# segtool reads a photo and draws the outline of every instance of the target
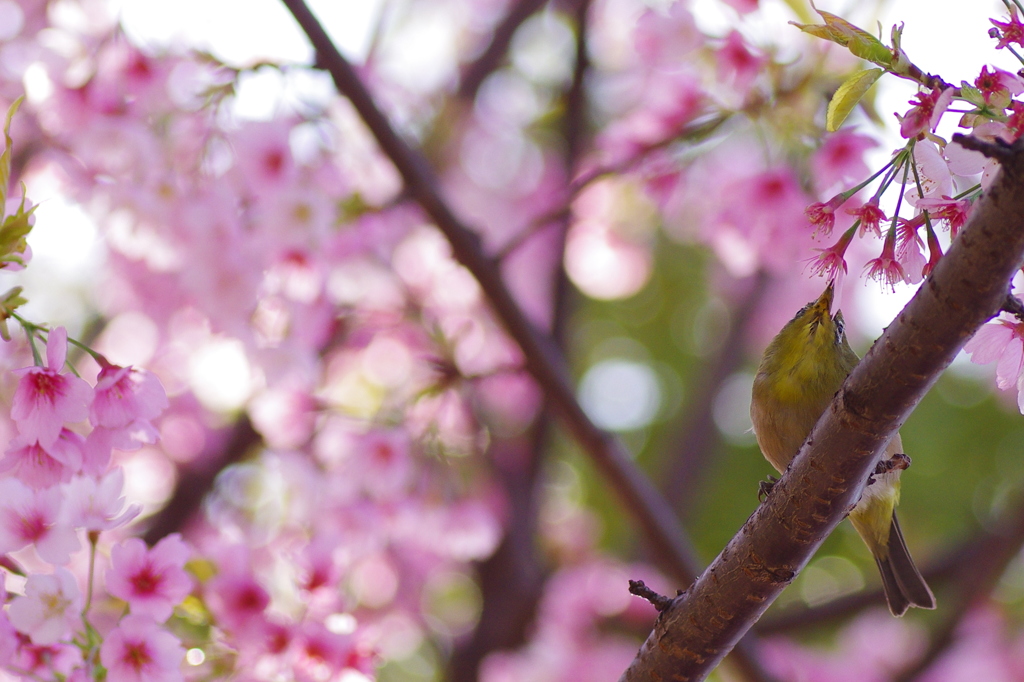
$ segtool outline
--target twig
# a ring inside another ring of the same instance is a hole
[[[143,538],[150,547],[167,535],[184,527],[199,508],[205,495],[212,490],[217,475],[226,467],[240,460],[254,446],[261,441],[261,437],[253,428],[247,416],[242,415],[235,423],[224,440],[219,439],[210,448],[216,452],[197,457],[196,463],[179,470],[179,478],[172,497],[162,510],[152,517]]]
[[[502,260],[517,249],[526,241],[544,227],[558,221],[562,221],[571,216],[571,205],[583,190],[596,181],[611,175],[630,171],[643,162],[652,153],[670,146],[675,143],[684,141],[697,142],[709,136],[734,115],[728,112],[721,112],[711,116],[705,117],[690,123],[679,130],[674,131],[664,138],[643,147],[626,159],[612,164],[597,166],[580,174],[573,179],[559,204],[533,219],[494,255],[495,260]]]
[[[661,595],[650,588],[641,580],[629,580],[629,592],[650,602],[656,609],[659,613],[668,609],[674,599],[663,595]]]
[[[937,660],[953,641],[960,624],[971,609],[990,595],[1009,564],[1019,553],[1024,543],[1024,502],[1015,506],[1004,518],[996,531],[988,536],[986,544],[982,549],[960,565],[956,582],[959,589],[954,607],[946,609],[948,616],[934,631],[928,648],[921,657],[905,670],[900,673],[894,682],[910,682],[926,671]]]
[[[484,51],[472,62],[463,68],[457,93],[458,98],[469,101],[473,100],[484,80],[502,64],[507,54],[512,37],[521,24],[543,6],[548,0],[519,0],[493,31],[490,42]]]
[[[693,399],[687,402],[690,406],[680,417],[679,423],[666,440],[665,449],[672,453],[663,458],[669,462],[663,481],[662,490],[670,499],[674,499],[677,512],[682,520],[687,518],[705,468],[721,447],[721,435],[713,420],[714,399],[725,380],[734,373],[743,361],[743,346],[746,342],[750,324],[769,284],[769,276],[762,270],[753,277],[748,289],[731,311],[729,331],[725,339],[720,342],[714,361],[708,365],[698,378]]]
[[[1001,310],[1009,313],[1017,317],[1019,321],[1024,321],[1024,303],[1012,294],[1008,292],[1006,299],[1003,304]]]

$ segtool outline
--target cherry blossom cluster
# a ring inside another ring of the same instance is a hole
[[[156,440],[153,422],[167,406],[166,394],[156,377],[145,370],[111,365],[98,355],[101,366],[95,387],[65,370],[69,337],[62,326],[47,333],[45,363],[15,371],[18,381],[9,412],[17,431],[0,462],[0,552],[5,558],[3,567],[25,580],[23,590],[0,615],[0,667],[10,672],[43,680],[76,674],[95,679],[103,673],[111,680],[181,679],[180,666],[184,654],[178,639],[162,627],[193,586],[183,567],[190,552],[178,536],[169,536],[150,551],[138,539],[129,539],[112,546],[110,567],[100,581],[94,581],[96,547],[102,534],[121,528],[141,512],[139,505],[125,506],[123,468],[111,465],[112,450],[131,451]],[[91,624],[94,590],[103,585],[108,596],[125,601],[125,614],[102,633]],[[67,567],[82,548],[80,535],[83,531],[90,548],[85,587]],[[32,346],[40,329],[23,321]],[[84,437],[75,428],[86,421],[92,428]]]
[[[26,375],[45,389],[61,376],[60,426],[12,399],[12,420],[29,424],[5,460],[12,475],[47,481],[49,504],[81,479],[123,480],[121,465],[153,481],[172,466],[204,468],[229,445],[224,430],[255,434],[217,479],[212,494],[188,527],[147,549],[140,539],[124,539],[128,517],[81,549],[73,526],[60,526],[53,555],[68,565],[43,583],[7,584],[18,600],[67,604],[59,614],[38,626],[52,635],[10,664],[14,673],[50,678],[84,671],[116,680],[227,676],[369,679],[380,662],[411,657],[435,639],[451,641],[468,623],[447,621],[452,590],[464,589],[471,563],[493,552],[504,520],[502,500],[478,458],[489,437],[483,420],[511,433],[521,431],[537,411],[538,389],[519,371],[520,354],[487,313],[479,291],[420,212],[401,202],[394,173],[344,106],[316,107],[258,122],[231,116],[232,93],[246,73],[201,55],[149,55],[112,32],[79,33],[51,27],[90,56],[89,77],[75,79],[81,64],[60,51],[44,55],[51,92],[24,104],[22,145],[44,144],[51,152],[28,165],[25,182],[55,179],[95,217],[108,248],[97,304],[108,326],[95,346],[110,354],[127,335],[153,339],[150,349],[130,367],[116,367],[97,356],[95,387],[63,371],[62,331],[49,332],[53,351]],[[96,596],[87,587],[86,549],[95,554]],[[134,399],[131,407],[100,400],[101,393]],[[165,500],[147,498],[147,512]],[[224,367],[243,369],[224,378]]]
[[[807,216],[820,234],[828,235],[836,225],[837,211],[849,202],[856,204],[842,209],[857,220],[829,248],[821,249],[811,271],[834,279],[847,271],[845,255],[855,235],[871,234],[884,240],[881,254],[866,265],[866,275],[893,289],[898,282],[918,283],[930,273],[944,253],[935,226],[947,229],[951,242],[966,222],[973,205],[994,179],[998,162],[935,134],[945,114],[961,114],[956,126],[981,140],[1012,143],[1024,135],[1024,102],[1014,98],[1024,93],[1024,77],[984,65],[973,82],[954,86],[937,77],[924,75],[899,47],[900,30],[893,29],[893,46],[888,53],[883,49],[868,58],[891,73],[919,81],[921,88],[907,112],[898,116],[901,135],[908,140],[905,147],[895,152],[889,163],[865,181],[807,209]],[[965,347],[974,362],[982,364],[997,362],[997,386],[1003,390],[1017,388],[1019,408],[1024,412],[1024,363],[1022,359],[1022,321],[1013,317],[985,325]],[[1007,3],[1009,16],[1005,22],[992,19],[991,36],[997,40],[996,49],[1007,49],[1024,62],[1014,49],[1023,47],[1019,3]],[[881,43],[872,37],[863,37],[838,18],[823,12],[825,25],[801,28],[840,43],[842,37],[855,34],[874,49],[881,48]],[[879,206],[883,194],[894,189],[897,195],[891,218]],[[880,179],[870,198],[857,205],[855,197],[875,179]],[[913,208],[913,217],[900,215],[904,202]]]

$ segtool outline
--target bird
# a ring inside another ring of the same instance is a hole
[[[795,457],[814,426],[859,360],[848,342],[841,310],[831,315],[835,287],[831,280],[820,297],[800,309],[767,346],[754,379],[750,412],[755,437],[763,456],[781,474]],[[881,575],[883,589],[890,613],[901,617],[911,606],[926,609],[935,609],[935,598],[909,553],[895,512],[900,490],[900,472],[910,464],[898,432],[889,442],[879,464],[849,518],[871,552]]]

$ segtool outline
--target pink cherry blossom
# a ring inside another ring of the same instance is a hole
[[[990,71],[988,65],[983,65],[980,73],[973,84],[981,92],[986,103],[1001,108],[1009,105],[1011,97],[1024,91],[1024,83],[1019,76],[997,68]]]
[[[884,243],[882,253],[876,258],[869,261],[865,266],[868,278],[878,280],[884,290],[887,286],[894,292],[896,283],[909,281],[907,276],[895,254],[895,233],[891,231]]]
[[[353,642],[350,636],[332,633],[320,623],[308,622],[303,624],[296,638],[297,659],[295,664],[300,679],[314,680],[322,678],[324,673],[338,673],[345,667],[354,651]]]
[[[251,632],[259,629],[265,621],[264,612],[270,601],[269,593],[250,573],[242,571],[231,571],[219,574],[210,580],[206,587],[207,601],[213,613],[224,627],[237,633]]]
[[[716,62],[719,78],[726,82],[731,81],[734,88],[742,93],[746,92],[754,80],[763,70],[764,65],[770,60],[765,56],[756,54],[749,49],[743,35],[734,29],[726,36],[724,44],[715,53]]]
[[[812,204],[805,209],[805,214],[809,221],[815,228],[815,232],[824,236],[830,235],[835,225],[835,212],[848,198],[842,194],[837,194],[827,202],[823,203],[819,202]]]
[[[917,207],[922,210],[927,210],[932,218],[936,218],[943,221],[950,228],[951,238],[955,238],[969,216],[973,203],[965,199],[955,200],[944,194],[941,198],[928,197],[918,200]]]
[[[84,380],[73,375],[59,373],[64,366],[67,350],[67,332],[62,326],[50,331],[46,347],[47,367],[32,367],[16,371],[21,375],[11,408],[11,417],[17,424],[19,432],[27,438],[38,440],[43,447],[49,447],[56,441],[66,422],[77,422],[87,418],[93,390]]]
[[[703,44],[704,37],[697,28],[695,21],[685,2],[676,1],[668,9],[667,15],[649,8],[638,18],[634,32],[634,45],[644,64],[650,67],[677,68],[683,64],[688,55]]]
[[[147,549],[144,542],[137,538],[130,538],[111,549],[111,566],[106,575],[107,592],[127,602],[132,614],[145,614],[158,622],[164,622],[172,615],[173,607],[181,603],[191,590],[192,582],[184,570],[184,566],[190,555],[190,551],[177,533],[164,538],[151,549]]]
[[[64,428],[55,442],[45,449],[38,441],[19,436],[13,440],[0,463],[0,472],[7,472],[34,488],[44,488],[67,481],[82,468],[82,447],[85,441],[81,435]]]
[[[0,479],[0,554],[15,551],[33,543],[39,556],[50,563],[61,565],[68,563],[71,553],[80,549],[80,543],[73,529],[59,518],[61,510],[61,492],[58,486],[34,491],[15,478]]]
[[[100,660],[107,671],[106,682],[179,682],[184,679],[180,668],[184,658],[184,651],[179,640],[146,616],[133,614],[123,618],[118,627],[108,634],[100,650]]]
[[[17,648],[18,638],[14,627],[11,623],[8,616],[8,612],[0,609],[0,667],[7,666],[11,660]],[[0,571],[0,595],[5,595],[0,601],[0,605],[6,600],[6,572]]]
[[[93,476],[100,476],[107,470],[112,452],[115,449],[127,452],[137,450],[144,445],[155,443],[159,438],[159,433],[150,421],[145,419],[137,419],[126,426],[113,429],[102,427],[95,427],[86,438],[83,447],[83,472]]]
[[[253,192],[277,191],[288,184],[296,176],[297,168],[291,152],[289,136],[294,124],[290,121],[275,120],[264,122],[250,122],[235,133],[232,140],[236,163],[233,169],[243,181],[243,188]]]
[[[896,232],[896,247],[895,251],[897,259],[902,267],[908,282],[914,284],[920,282],[923,277],[923,272],[926,262],[922,250],[924,243],[920,237],[918,231],[923,222],[923,214],[912,220],[898,218]]]
[[[871,231],[876,237],[881,237],[880,223],[888,219],[878,205],[878,201],[877,196],[873,198],[858,208],[849,208],[845,211],[861,220],[861,224],[860,235],[862,236]]]
[[[1010,4],[1009,8],[1010,14],[1009,21],[1005,22],[1000,22],[990,18],[990,22],[999,30],[998,42],[995,49],[1001,49],[1014,43],[1020,46],[1024,46],[1024,26],[1018,17],[1016,7]]]
[[[150,420],[160,415],[167,406],[167,398],[159,379],[149,372],[131,367],[108,366],[101,369],[96,382],[95,395],[90,412],[90,422],[95,426],[110,428],[120,428],[128,426],[137,420]]]
[[[934,269],[943,255],[941,246],[933,229],[927,228],[927,241],[929,252],[929,259],[923,270],[923,276],[927,277]]]
[[[944,90],[935,89],[928,92],[920,92],[915,95],[915,101],[911,100],[912,107],[900,121],[900,133],[905,138],[913,138],[926,131],[934,131],[938,124],[939,120],[951,103],[955,89],[951,87]]]
[[[953,174],[948,160],[930,140],[916,142],[914,149],[914,160],[924,197],[932,197],[952,194],[954,190]],[[913,178],[913,171],[911,171],[911,179],[904,197],[913,206],[917,207],[922,197]]]
[[[726,4],[732,7],[741,14],[746,14],[755,11],[759,5],[759,0],[724,0]]]
[[[82,663],[81,649],[71,644],[56,643],[52,644],[33,644],[25,635],[17,635],[18,646],[10,666],[26,672],[34,679],[57,679],[54,673],[68,677],[74,669]]]
[[[828,136],[820,147],[812,156],[810,161],[814,186],[819,192],[834,191],[840,183],[859,182],[870,174],[864,159],[865,152],[877,146],[879,142],[868,136],[844,129]]]
[[[1003,391],[1017,385],[1020,390],[1021,378],[1024,374],[1024,323],[999,320],[995,322],[983,325],[964,346],[964,351],[971,355],[971,361],[977,364],[996,363],[996,384]],[[1019,403],[1024,402],[1018,397]]]
[[[32,574],[28,576],[24,595],[14,599],[9,609],[9,616],[14,627],[31,637],[35,644],[53,644],[62,639],[66,639],[72,631],[81,628],[81,613],[83,598],[75,578],[68,570],[58,567],[53,574]]]
[[[845,259],[845,254],[855,234],[855,230],[851,228],[841,236],[835,244],[825,249],[818,249],[819,255],[811,260],[811,273],[819,276],[823,276],[830,280],[834,280],[849,271]]]
[[[130,505],[127,509],[123,509],[125,500],[122,494],[124,479],[124,471],[120,466],[112,469],[98,480],[88,476],[76,476],[62,487],[64,501],[62,515],[68,525],[90,531],[104,531],[120,527],[135,518],[141,511],[141,506],[137,504]]]

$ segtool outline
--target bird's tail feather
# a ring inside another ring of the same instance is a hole
[[[890,528],[887,557],[875,557],[882,578],[883,588],[890,610],[894,616],[902,616],[910,606],[928,609],[935,609],[935,600],[933,594],[914,563],[907,548],[897,519],[894,512]]]

